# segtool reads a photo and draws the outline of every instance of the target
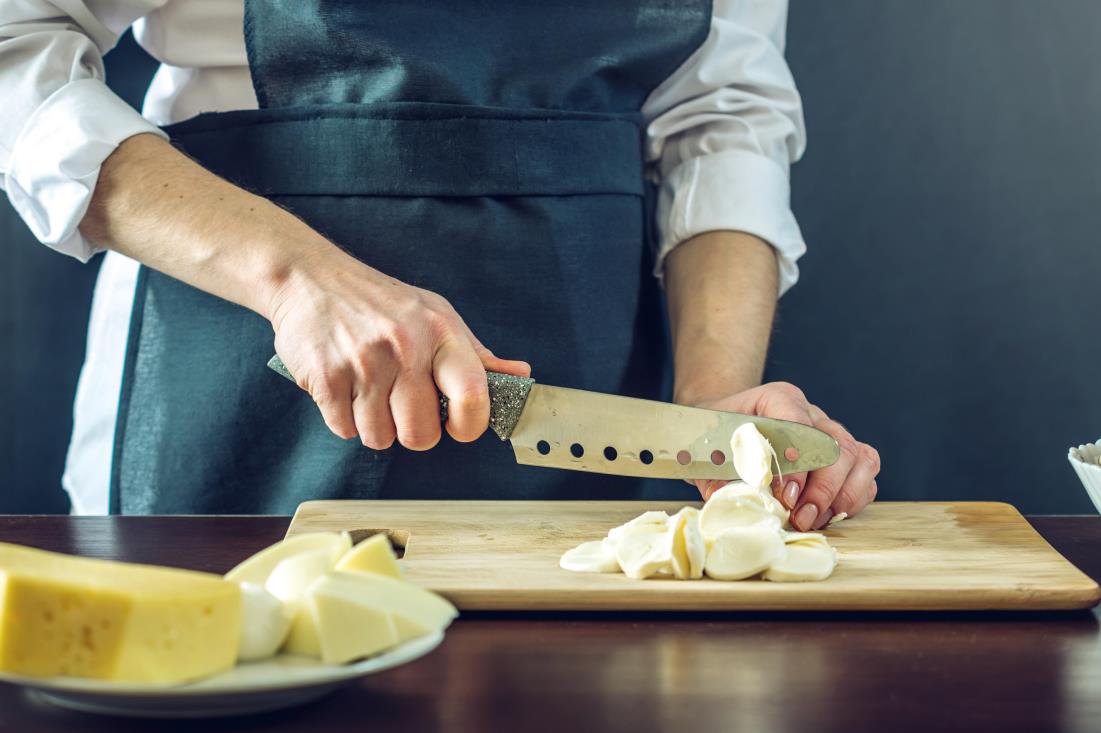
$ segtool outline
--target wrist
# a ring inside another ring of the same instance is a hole
[[[332,280],[332,274],[347,265],[338,261],[349,256],[316,233],[303,226],[306,231],[289,235],[283,234],[263,242],[262,253],[256,261],[254,282],[258,283],[256,306],[249,306],[272,323],[273,327],[277,329],[290,303],[323,289],[322,284],[326,279]]]

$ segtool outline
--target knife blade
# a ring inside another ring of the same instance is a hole
[[[730,454],[730,439],[736,427],[750,421],[776,450],[780,471],[785,475],[829,466],[839,458],[839,448],[833,437],[812,427],[788,421],[539,384],[531,379],[487,372],[491,405],[490,426],[502,440],[510,441],[518,464],[628,476],[682,479],[738,479]],[[295,380],[278,356],[273,356],[267,366],[288,379]],[[787,448],[796,448],[799,458],[791,462],[785,455]],[[441,418],[446,421],[447,399],[441,396]]]

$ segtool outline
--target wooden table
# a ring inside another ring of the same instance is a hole
[[[1101,730],[1101,635],[1096,612],[1030,614],[606,615],[468,615],[455,623],[440,650],[407,666],[362,681],[312,705],[283,713],[201,722],[150,722],[76,714],[38,705],[13,686],[0,684],[0,731],[118,731],[366,731],[392,733],[442,730],[472,733],[613,730],[731,731],[816,733],[822,731],[1076,731]],[[280,538],[289,520],[284,517],[1,517],[0,540],[99,557],[148,562],[222,572],[249,553]],[[1101,517],[1037,517],[1030,520],[1056,547],[1092,577],[1101,580]]]

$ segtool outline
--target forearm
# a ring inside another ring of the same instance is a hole
[[[775,310],[778,275],[775,253],[771,246],[754,236],[740,232],[723,231],[701,234],[675,248],[665,261],[665,285],[674,352],[674,400],[686,404],[699,404],[724,397],[760,384]]]
[[[315,259],[348,257],[290,213],[264,199],[220,179],[154,135],[137,135],[126,140],[102,165],[93,199],[80,227],[83,235],[100,245],[119,252],[182,281],[271,318],[276,295],[296,269]]]

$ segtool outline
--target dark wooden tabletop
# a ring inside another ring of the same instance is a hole
[[[366,678],[318,702],[285,712],[198,722],[154,722],[71,713],[39,704],[11,685],[0,684],[0,731],[248,731],[494,732],[621,730],[633,731],[846,731],[1101,731],[1101,636],[1095,611],[1058,614],[728,614],[724,615],[466,614],[453,625],[439,650],[409,665]],[[253,551],[279,539],[289,522],[285,517],[0,517],[0,539],[64,552],[222,572]],[[1043,517],[1030,519],[1055,547],[1095,579],[1101,579],[1101,517]]]

